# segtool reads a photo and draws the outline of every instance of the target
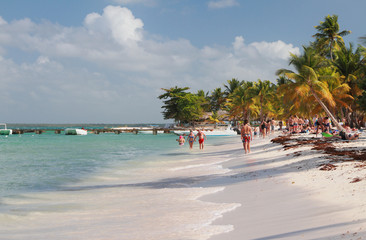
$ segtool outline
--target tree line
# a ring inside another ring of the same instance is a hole
[[[338,120],[346,121],[352,127],[359,127],[364,120],[366,111],[366,63],[366,48],[360,44],[356,48],[353,43],[345,44],[343,37],[352,32],[348,30],[339,31],[338,15],[328,16],[315,28],[318,32],[312,36],[316,39],[302,48],[302,53],[298,55],[290,53],[289,64],[295,70],[285,69],[280,69],[276,72],[277,78],[275,83],[268,80],[258,80],[254,82],[235,79],[228,80],[223,86],[208,92],[201,90],[195,93],[188,92],[188,87],[181,88],[176,86],[168,89],[162,89],[166,92],[157,98],[163,100],[163,119],[172,119],[180,123],[192,123],[200,120],[206,112],[212,112],[211,121],[218,121],[224,118],[232,120],[240,120],[245,119],[261,121],[268,118],[285,119],[291,115],[295,115],[310,118],[316,114],[329,116],[335,124],[339,126]],[[366,37],[360,37],[362,44],[366,46]],[[225,116],[219,116],[220,112],[225,112]]]

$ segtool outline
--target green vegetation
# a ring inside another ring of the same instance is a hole
[[[206,93],[202,90],[196,94],[184,92],[190,88],[180,88],[162,89],[167,92],[158,97],[164,100],[164,119],[173,119],[177,122],[190,123],[203,119],[205,112],[212,112],[211,121],[216,122],[224,118],[232,120],[241,120],[245,118],[252,120],[259,120],[271,118],[284,119],[294,114],[309,118],[316,114],[329,116],[335,124],[339,127],[338,120],[345,121],[353,127],[358,127],[365,120],[366,106],[366,48],[360,45],[356,48],[351,44],[347,47],[343,40],[343,36],[350,34],[349,30],[339,31],[338,16],[334,15],[325,17],[325,20],[315,27],[318,32],[313,35],[315,41],[304,47],[301,55],[289,54],[289,65],[293,67],[294,71],[287,69],[279,69],[276,73],[277,77],[276,84],[268,80],[252,82],[246,81],[240,81],[236,79],[227,80],[223,90],[219,87],[210,92]],[[361,37],[362,44],[366,44],[366,37]],[[217,114],[219,111],[226,112],[225,116]]]

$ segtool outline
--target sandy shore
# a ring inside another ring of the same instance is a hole
[[[342,141],[323,142],[320,137],[314,140],[314,135],[304,135],[293,136],[278,143],[272,143],[271,140],[275,135],[265,139],[255,139],[252,143],[252,151],[249,155],[244,154],[240,140],[225,147],[225,152],[231,160],[222,164],[231,171],[223,176],[212,179],[203,185],[210,186],[225,186],[225,191],[203,197],[203,201],[230,203],[238,203],[242,205],[215,221],[212,225],[233,225],[234,231],[213,236],[209,240],[262,239],[366,239],[366,161],[356,161],[357,157],[363,159],[366,153],[358,150],[366,149],[366,137],[364,133],[360,139],[352,142]],[[337,150],[352,150],[341,155]]]

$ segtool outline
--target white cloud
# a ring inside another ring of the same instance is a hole
[[[2,25],[7,24],[7,23],[0,15],[0,25]]]
[[[142,20],[135,18],[132,13],[129,9],[116,6],[109,6],[104,9],[103,16],[96,13],[92,13],[87,15],[84,22],[87,28],[94,33],[103,33],[107,29],[111,34],[114,40],[122,45],[127,43],[130,41],[140,41],[142,38],[142,34],[143,24]]]
[[[87,15],[83,26],[70,28],[47,22],[37,24],[27,19],[0,24],[0,84],[2,91],[0,98],[0,109],[6,109],[3,121],[14,122],[24,121],[29,122],[126,122],[161,121],[161,103],[157,98],[161,88],[168,88],[174,86],[188,86],[195,90],[202,89],[209,91],[224,84],[226,80],[233,78],[254,81],[260,78],[274,81],[276,70],[288,64],[287,59],[290,52],[299,53],[299,49],[281,41],[271,42],[257,42],[246,44],[242,36],[236,37],[231,46],[207,46],[197,49],[188,39],[166,40],[149,39],[150,34],[144,33],[142,20],[136,18],[129,9],[116,6],[107,6],[102,14],[92,13]],[[27,54],[37,55],[33,62],[18,62],[7,55],[14,47]]]
[[[214,1],[209,1],[208,6],[210,8],[216,9],[221,8],[225,8],[230,7],[237,6],[240,4],[236,1],[238,0],[218,0]]]

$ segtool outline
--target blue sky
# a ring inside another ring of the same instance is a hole
[[[163,122],[161,111],[162,102],[156,98],[162,93],[161,88],[190,86],[193,92],[199,89],[209,91],[222,86],[228,79],[235,78],[242,80],[254,81],[258,79],[275,81],[274,71],[288,66],[288,53],[300,53],[301,46],[309,43],[316,32],[314,28],[327,15],[338,14],[341,30],[351,30],[352,34],[344,38],[348,42],[359,43],[358,38],[366,35],[365,22],[366,0],[341,0],[256,0],[250,1],[228,0],[118,0],[10,0],[0,2],[0,85],[2,89],[0,99],[1,114],[0,122],[18,123],[128,123]]]

